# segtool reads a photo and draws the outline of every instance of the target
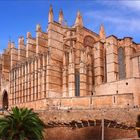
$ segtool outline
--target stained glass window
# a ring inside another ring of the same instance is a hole
[[[125,59],[124,50],[121,46],[118,50],[118,58],[119,72],[119,79],[124,79],[126,77],[125,68]]]
[[[75,96],[80,96],[80,77],[79,72],[76,72],[75,77]]]

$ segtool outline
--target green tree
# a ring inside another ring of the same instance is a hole
[[[139,138],[140,136],[140,115],[137,116],[136,128],[138,135]]]
[[[33,112],[33,110],[31,109],[26,108],[22,108],[14,107],[10,113],[3,118],[0,118],[0,138],[4,140],[42,140],[43,138],[43,132],[45,128],[45,124],[44,123],[39,117],[37,113]]]

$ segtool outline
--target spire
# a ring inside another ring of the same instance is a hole
[[[13,41],[12,43],[10,39],[8,42],[8,48],[11,49],[11,48],[15,48],[15,43]]]
[[[82,17],[80,13],[80,10],[79,12],[78,10],[77,15],[75,22],[75,26],[81,26],[82,27],[83,26],[83,22]]]
[[[53,22],[53,12],[52,5],[50,5],[49,15],[48,20],[49,24],[51,22]]]
[[[41,31],[41,25],[39,24],[36,25],[36,30],[37,32]]]
[[[63,13],[62,9],[60,9],[59,16],[59,23],[62,24],[63,22]]]
[[[15,48],[15,43],[13,42],[11,42],[11,48]]]
[[[26,34],[27,38],[31,38],[32,37],[30,32],[27,32],[27,36]]]
[[[10,50],[11,46],[11,40],[9,40],[8,43],[8,47]]]
[[[24,37],[19,37],[18,42],[19,45],[24,45]]]
[[[100,39],[105,39],[106,37],[105,30],[103,24],[101,24],[99,33]]]

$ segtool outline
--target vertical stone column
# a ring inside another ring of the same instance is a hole
[[[24,102],[26,102],[26,98],[27,92],[26,93],[27,86],[26,82],[28,81],[26,81],[27,75],[26,77],[27,71],[26,62],[24,65]]]
[[[140,63],[139,64],[140,60],[140,57],[138,56],[136,57],[132,57],[131,62],[132,60],[132,72],[133,72],[132,76],[135,77],[140,77],[140,71],[139,67]]]
[[[14,103],[14,70],[12,70],[13,72],[12,71],[13,75],[13,76],[12,84],[13,82],[12,86],[13,84],[12,88],[13,92],[12,90],[12,106]]]
[[[17,69],[15,69],[15,105],[17,102]]]
[[[76,28],[76,34],[75,32],[76,36],[76,42],[73,41],[73,45],[75,48],[75,62],[76,66],[75,66],[77,70],[77,66],[78,68],[80,64],[80,60],[81,58],[80,59],[81,53],[81,51],[79,50],[84,49],[85,46],[83,46],[83,42],[84,38],[83,39],[84,29],[83,31],[82,27],[78,26]]]
[[[86,66],[87,56],[85,52],[81,51],[81,57],[80,68],[79,72],[80,76],[80,96],[86,96],[87,94],[87,67]]]
[[[51,79],[50,74],[51,71],[50,70],[51,65],[50,67],[50,52],[48,51],[47,56],[46,60],[47,58],[46,63],[46,97],[50,97],[49,93],[49,89],[50,85],[49,87],[50,77]]]
[[[19,37],[18,44],[18,61],[22,61],[26,59],[26,49],[24,43],[24,38],[23,37]]]
[[[24,63],[22,69],[23,67],[23,101],[25,104],[25,93],[26,95],[25,90],[25,66]]]
[[[97,42],[96,44],[95,42],[94,49],[94,73],[95,81],[95,85],[99,85],[102,84],[103,80],[103,74],[104,76],[103,67],[104,67],[103,62],[103,44],[101,42]]]
[[[17,81],[17,70],[16,69],[14,70],[15,72],[14,71],[15,77],[14,86],[15,90],[14,95],[15,103],[16,105],[17,97],[17,87],[16,89]]]
[[[17,103],[19,103],[19,66],[17,69]]]
[[[28,87],[27,92],[28,96],[27,94],[27,101],[30,101],[30,93],[31,95],[30,87],[31,89],[30,82],[30,61],[28,61],[27,65],[28,69],[27,74],[27,82],[28,80],[27,85]]]
[[[43,56],[43,61],[42,74],[42,79],[41,82],[42,80],[41,86],[42,84],[41,93],[41,98],[45,98],[46,96],[46,60],[47,56],[46,53],[44,54],[43,54],[42,58]]]
[[[126,78],[130,78],[131,76],[131,67],[132,69],[131,65],[131,61],[130,60],[132,53],[133,49],[132,51],[132,38],[127,37],[125,38],[124,38],[125,52],[124,56],[125,54],[125,61],[126,69],[125,67],[126,73]]]
[[[68,75],[67,70],[67,64],[66,60],[67,62],[66,58],[67,60],[66,56],[66,52],[64,52],[63,59],[63,76],[62,74],[63,78],[63,97],[67,97],[68,95],[68,84],[67,73]]]
[[[16,103],[18,103],[18,68],[16,66]]]
[[[26,93],[26,103],[28,100],[28,62],[26,62],[26,65],[25,70],[26,68],[25,73],[26,77],[25,79],[26,87],[26,91],[25,89]]]
[[[47,47],[46,46],[48,38],[47,39],[48,35],[47,37],[48,34],[47,34],[43,32],[42,33],[41,26],[38,24],[36,27],[36,54],[42,54],[42,53],[47,51]]]
[[[17,57],[18,55],[18,49],[16,48],[15,47],[14,43],[12,41],[10,51],[11,56],[10,54],[11,58],[10,61],[11,59],[11,69],[18,61]]]
[[[35,90],[34,95],[34,99],[36,100],[38,97],[38,58],[36,58],[35,61],[35,68],[34,75],[35,73],[34,82],[35,83],[34,88],[35,89],[34,92]]]
[[[13,98],[12,96],[13,100],[13,104],[15,104],[15,70],[13,70],[13,81],[14,85],[13,86]]]
[[[109,82],[116,81],[118,78],[118,57],[117,52],[118,48],[117,43],[117,38],[113,36],[109,36],[111,37],[107,38],[106,43],[106,47],[105,45],[106,49],[106,54],[107,70],[107,82]]]
[[[22,101],[22,93],[21,95],[22,91],[22,88],[21,83],[22,85],[21,76],[22,78],[21,66],[19,68],[19,103],[23,102]]]
[[[31,95],[32,97],[32,92],[31,87],[32,89],[31,83],[31,79],[32,81],[31,76],[31,67],[32,69],[31,65],[31,61],[30,59],[29,66],[29,101],[31,101],[32,100]]]
[[[38,82],[37,86],[38,84],[38,89],[37,98],[40,99],[41,97],[41,93],[42,95],[41,91],[41,87],[42,83],[41,78],[41,65],[42,61],[41,63],[42,56],[40,55],[39,54],[38,63],[38,74],[37,72],[38,76]]]
[[[35,89],[35,85],[36,87],[35,82],[35,62],[37,61],[33,60],[33,73],[32,71],[33,75],[33,100],[37,99],[36,98],[35,95],[36,97],[35,92],[36,94]]]
[[[31,74],[30,72],[31,76],[31,101],[33,101],[33,92],[34,94],[33,87],[33,60],[31,60]]]
[[[91,95],[92,93],[93,82],[92,79],[93,75],[92,74],[92,56],[90,55],[88,55],[88,62],[87,75],[88,76],[87,79],[87,84],[88,88],[86,89],[88,89],[88,93],[86,94]]]
[[[24,99],[23,100],[24,96],[23,98],[24,94],[24,90],[23,85],[24,80],[23,77],[23,64],[21,67],[21,74],[22,72],[21,77],[21,87],[22,85],[21,94],[21,103],[23,103]]]
[[[27,37],[26,42],[27,44],[25,48],[26,50],[26,57],[28,57],[32,56],[36,54],[36,39],[32,38],[31,33],[29,32],[27,32]]]
[[[11,70],[10,75],[10,95],[9,99],[10,103],[9,101],[10,106],[13,105],[13,92],[14,94],[13,87],[14,86],[13,79],[13,70]]]
[[[62,48],[64,41],[64,31],[67,30],[63,28],[62,25],[59,24],[59,25],[54,22],[53,22],[52,18],[48,18],[50,19],[48,25],[48,43],[47,45],[50,52],[50,61],[48,66],[47,67],[47,90],[49,94],[49,96],[54,97],[62,97],[62,70],[63,52],[63,46]],[[51,17],[52,13],[50,16]]]
[[[69,54],[69,58],[68,73],[68,87],[69,97],[74,97],[75,95],[75,71],[74,56],[74,50],[70,50]]]

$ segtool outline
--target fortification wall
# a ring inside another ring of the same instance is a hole
[[[100,109],[96,109],[78,110],[54,110],[38,111],[42,119],[47,123],[51,121],[60,122],[68,122],[74,120],[76,121],[81,120],[87,120],[104,119],[115,120],[118,122],[123,122],[124,124],[131,125],[135,126],[136,118],[140,111],[140,108],[127,108],[123,109],[117,108],[104,108]],[[76,139],[83,140],[101,140],[101,126],[93,126],[89,127],[86,127],[73,129],[68,127],[58,127],[50,128],[46,129],[45,134],[45,136],[46,140],[61,140],[59,139],[68,140],[78,140]],[[115,128],[105,128],[105,140],[110,140],[124,138],[137,138],[137,132],[134,130],[126,130]]]
[[[47,129],[46,132],[45,136],[45,140],[101,140],[101,127],[89,127],[77,129],[63,128],[62,128],[58,127],[60,128],[55,128]],[[105,140],[113,140],[123,138],[136,138],[137,136],[136,132],[135,131],[125,130],[109,128],[108,128],[106,129],[105,130]]]

